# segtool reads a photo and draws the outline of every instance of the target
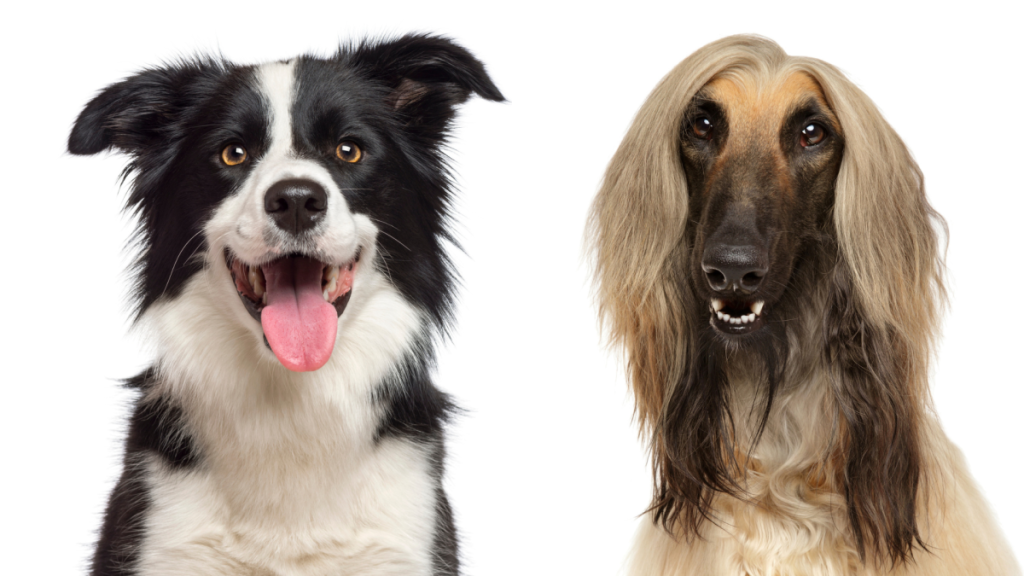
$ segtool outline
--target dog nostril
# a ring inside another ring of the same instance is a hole
[[[717,290],[722,290],[726,288],[727,284],[725,275],[717,269],[709,269],[705,271],[708,282],[712,289]]]
[[[322,198],[318,196],[314,196],[307,199],[305,205],[306,210],[312,212],[323,212],[326,208],[326,198]]]
[[[289,210],[289,202],[284,198],[277,198],[268,200],[265,207],[267,212],[271,214],[283,212]]]
[[[749,290],[754,290],[759,286],[764,276],[764,272],[758,271],[746,273],[741,279],[740,284],[742,288]]]

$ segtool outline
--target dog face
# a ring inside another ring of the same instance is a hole
[[[259,66],[238,66],[206,59],[149,70],[108,88],[85,107],[68,141],[71,153],[90,154],[112,147],[132,154],[134,181],[128,205],[139,214],[143,244],[138,290],[140,314],[161,299],[177,297],[193,275],[212,274],[237,293],[240,320],[292,371],[313,371],[327,362],[333,348],[339,321],[367,266],[381,273],[404,298],[442,327],[450,315],[452,279],[442,244],[447,237],[448,179],[441,147],[456,106],[475,92],[491,100],[503,99],[478,60],[448,40],[424,36],[408,36],[395,41],[345,48],[332,58],[303,57]]]
[[[691,101],[681,128],[682,160],[690,194],[688,235],[690,272],[697,296],[710,306],[710,324],[719,335],[738,338],[759,330],[770,320],[773,307],[783,298],[794,269],[807,244],[818,241],[826,227],[843,152],[842,130],[816,82],[805,73],[797,72],[777,79],[767,87],[742,74],[723,75],[703,87]]]
[[[652,516],[671,532],[692,536],[709,517],[720,492],[744,498],[745,454],[755,456],[778,396],[811,391],[828,397],[826,420],[835,424],[819,435],[826,485],[844,498],[853,539],[862,556],[875,552],[902,563],[920,541],[914,514],[921,466],[917,427],[926,396],[928,361],[944,294],[941,255],[935,228],[943,222],[927,202],[921,173],[903,142],[867,96],[834,66],[813,58],[788,56],[775,42],[756,36],[731,36],[701,47],[665,76],[643,104],[610,164],[591,213],[590,230],[601,311],[614,341],[625,349],[639,420],[650,441],[655,483]]]
[[[794,73],[763,87],[750,77],[735,74],[715,79],[694,95],[680,130],[682,157],[688,185],[690,222],[687,233],[691,250],[688,258],[695,292],[711,306],[711,326],[723,336],[742,336],[763,329],[774,304],[782,298],[804,244],[818,240],[835,197],[836,180],[843,155],[842,129],[815,81],[804,73]]]

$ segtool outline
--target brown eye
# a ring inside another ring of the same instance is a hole
[[[236,166],[246,161],[247,157],[247,152],[245,148],[239,144],[231,144],[224,148],[221,155],[221,158],[224,163],[229,166]]]
[[[713,124],[709,118],[703,116],[694,120],[692,127],[694,134],[698,137],[704,139],[710,139],[712,135]]]
[[[824,129],[812,123],[807,125],[802,131],[800,141],[801,146],[806,147],[814,146],[822,142],[825,136],[825,132]]]
[[[336,152],[337,157],[342,160],[349,163],[354,163],[359,162],[362,156],[362,152],[358,145],[349,141],[341,142],[337,147]]]

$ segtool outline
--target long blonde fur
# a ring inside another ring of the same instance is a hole
[[[760,444],[743,446],[745,422],[737,422],[737,450],[750,452],[752,460],[736,479],[746,493],[740,498],[720,494],[713,502],[715,521],[698,536],[644,522],[632,557],[631,574],[718,575],[732,576],[877,574],[936,575],[1020,574],[967,471],[962,458],[945,436],[931,410],[927,384],[929,365],[945,299],[942,257],[935,227],[945,227],[925,198],[922,174],[905,145],[868,97],[833,66],[817,59],[788,56],[775,42],[756,36],[731,36],[698,49],[663,78],[644,103],[610,163],[591,212],[588,229],[600,314],[613,342],[627,354],[627,370],[643,435],[649,442],[656,480],[662,467],[670,466],[662,432],[665,404],[695,348],[687,338],[696,323],[708,320],[689,316],[681,280],[687,273],[690,255],[685,236],[689,198],[680,151],[680,126],[687,108],[698,91],[715,78],[730,77],[761,86],[799,72],[814,78],[840,125],[846,148],[836,182],[833,214],[836,270],[848,280],[850,305],[891,354],[892,370],[900,375],[899,389],[881,391],[907,407],[903,414],[920,453],[921,481],[916,504],[922,545],[908,559],[884,557],[869,531],[867,554],[859,548],[847,518],[843,492],[846,439],[841,394],[824,348],[821,321],[828,297],[824,286],[794,332],[802,331],[791,353],[805,369],[788,371],[787,389],[770,415]],[[734,413],[744,415],[755,400],[738,377],[732,377]],[[866,352],[867,371],[881,370]]]

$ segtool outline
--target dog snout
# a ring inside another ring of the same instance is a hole
[[[711,289],[720,292],[732,291],[736,292],[751,293],[757,290],[768,270],[769,259],[767,250],[754,245],[734,245],[714,242],[705,248],[702,259],[702,269]]]
[[[325,217],[328,205],[328,195],[324,187],[314,181],[306,179],[286,179],[273,184],[266,192],[264,205],[266,212],[280,229],[297,236],[312,229]]]

